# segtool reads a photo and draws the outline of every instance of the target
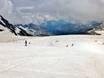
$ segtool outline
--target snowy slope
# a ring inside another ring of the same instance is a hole
[[[104,61],[103,63],[104,55],[104,48],[103,41],[104,37],[102,36],[82,36],[78,35],[80,36],[72,36],[46,37],[24,38],[29,42],[31,43],[26,46],[28,47],[24,46],[24,40],[20,40],[7,43],[0,43],[0,78],[104,78]],[[71,45],[74,44],[73,46]]]

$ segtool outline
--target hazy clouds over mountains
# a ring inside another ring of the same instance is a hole
[[[12,22],[15,23],[19,23],[24,22],[22,23],[30,22],[34,22],[36,18],[37,19],[40,19],[40,21],[43,17],[48,19],[52,19],[56,17],[61,18],[69,19],[82,20],[86,20],[90,19],[91,20],[96,19],[94,20],[99,19],[101,20],[104,19],[104,0],[0,0],[0,14],[1,14],[7,18]]]

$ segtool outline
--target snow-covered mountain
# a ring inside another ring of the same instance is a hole
[[[73,23],[69,21],[63,20],[53,20],[49,21],[45,21],[39,25],[48,32],[52,34],[59,35],[73,34],[83,34],[88,32],[86,31],[93,30],[91,29],[95,28],[99,27],[102,23],[103,22],[93,21],[89,22],[85,24],[79,23]]]
[[[69,21],[61,20],[51,20],[49,21],[44,21],[38,25],[32,23],[23,25],[21,24],[15,25],[15,26],[23,29],[29,33],[33,34],[34,35],[39,35],[41,33],[46,32],[47,34],[56,35],[60,35],[75,34],[84,34],[91,30],[93,30],[95,28],[101,27],[99,26],[103,23],[101,22],[94,21],[90,22],[89,22],[85,24],[77,23],[73,23]]]
[[[4,18],[1,16],[1,20],[2,20],[0,23],[1,25],[7,28],[13,33],[16,35],[29,36],[41,36],[56,35],[61,35],[76,34],[84,34],[91,30],[96,29],[94,28],[99,28],[101,26],[102,22],[97,21],[93,21],[82,24],[83,23],[78,23],[74,22],[74,23],[70,21],[60,19],[54,20],[46,20],[37,25],[37,24],[30,23],[28,24],[18,24],[14,25],[10,23]]]
[[[41,27],[41,26],[36,25],[32,23],[28,23],[30,24],[26,24],[22,25],[24,24],[19,24],[15,25],[17,28],[18,29],[24,30],[27,34],[30,34],[30,36],[46,36],[51,35],[49,33],[44,31]],[[21,32],[20,35],[22,35]]]

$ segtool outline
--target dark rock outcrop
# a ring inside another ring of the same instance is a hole
[[[0,15],[1,20],[0,23],[1,25],[7,28],[13,33],[16,35],[17,35],[16,31],[15,33],[16,27],[8,22],[8,20],[7,20],[2,16]]]

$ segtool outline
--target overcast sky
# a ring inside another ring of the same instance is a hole
[[[104,0],[0,0],[0,14],[1,14],[10,20],[11,22],[16,23],[23,23],[30,22],[34,21],[33,22],[37,19],[43,20],[41,19],[45,18],[48,19],[52,19],[59,18],[66,19],[81,20],[79,21],[85,20],[89,20],[98,19],[103,20],[104,18]]]

